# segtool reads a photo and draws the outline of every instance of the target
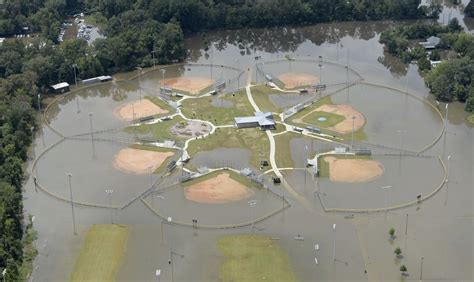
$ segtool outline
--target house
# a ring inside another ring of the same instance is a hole
[[[70,85],[66,82],[62,82],[54,85],[51,85],[50,88],[52,92],[52,93],[59,94],[60,94],[71,91],[70,90]]]
[[[0,47],[2,45],[5,40],[6,39],[2,37],[1,39],[0,37]]]
[[[418,8],[422,7],[426,7],[428,8],[432,6],[432,0],[421,0],[420,4],[419,4]]]
[[[420,42],[419,44],[426,49],[434,49],[438,46],[441,41],[442,40],[438,37],[432,36],[425,41],[427,42]]]
[[[236,126],[239,128],[246,128],[259,127],[263,130],[272,129],[274,129],[276,124],[273,118],[273,117],[272,113],[268,112],[256,112],[254,116],[244,117],[238,117],[234,118]]]

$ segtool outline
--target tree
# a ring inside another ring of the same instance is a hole
[[[408,269],[407,268],[405,265],[401,265],[403,266],[400,266],[400,270],[402,273],[402,275],[405,275]]]
[[[402,252],[400,247],[398,247],[394,250],[394,254],[395,253],[397,257],[400,257]]]
[[[390,228],[388,233],[392,239],[393,238],[395,237],[395,229],[394,228]]]
[[[454,18],[450,20],[448,24],[448,28],[449,32],[454,33],[454,32],[458,32],[463,30],[462,26],[459,24],[459,20],[456,18]]]
[[[464,12],[466,16],[470,17],[474,17],[474,0],[471,0],[465,8]]]
[[[423,57],[419,59],[418,62],[419,69],[422,71],[426,71],[431,69],[431,62],[425,57]]]

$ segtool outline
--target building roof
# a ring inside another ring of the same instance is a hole
[[[432,36],[425,41],[427,42],[421,42],[420,45],[421,45],[425,48],[435,48],[441,41],[442,40],[438,37]]]
[[[51,89],[52,87],[55,91],[56,90],[68,87],[71,86],[66,82],[62,82],[57,84],[51,85]]]
[[[251,123],[258,123],[259,126],[273,126],[276,124],[274,120],[273,121],[273,117],[272,113],[268,112],[257,112],[256,111],[255,116],[243,117],[236,117],[234,121],[238,124]]]

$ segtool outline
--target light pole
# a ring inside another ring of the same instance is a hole
[[[109,208],[111,212],[110,214],[111,224],[113,224],[113,217],[112,200],[112,193],[115,191],[112,189],[109,189],[105,190],[105,191],[109,198]]]
[[[334,230],[333,235],[333,262],[337,261],[336,260],[336,225],[334,222],[333,227],[333,232]]]
[[[307,184],[306,173],[306,171],[307,173],[306,168],[304,168],[304,190],[306,191]],[[308,158],[308,147],[306,144],[305,149],[305,157],[303,161],[306,161]]]
[[[403,141],[404,141],[403,137],[403,133],[407,132],[405,131],[407,130],[397,130],[398,134],[399,132],[400,138],[400,159],[402,155],[403,145]]]
[[[92,140],[92,142],[94,141],[93,128],[93,121],[92,123],[93,112],[89,112],[90,126],[90,132]]]
[[[381,187],[384,191],[384,205],[385,217],[385,221],[387,217],[387,191],[391,188],[393,187],[388,185],[386,186]]]
[[[74,75],[75,87],[77,90],[77,79],[76,72],[77,64],[73,64],[72,66],[74,71]]]
[[[239,59],[235,60],[237,61],[238,75],[237,80],[238,88],[237,90],[241,89],[240,88],[240,64]]]
[[[424,257],[421,257],[421,262],[420,277],[420,282],[422,281],[423,277],[423,265]]]
[[[70,197],[71,207],[72,213],[72,217],[73,227],[74,235],[77,235],[76,231],[75,222],[74,206],[72,188],[72,183],[71,179],[72,177],[72,173],[67,173],[69,183]]]
[[[41,94],[39,94],[37,95],[38,105],[38,110],[41,114]]]
[[[152,56],[153,64],[153,68],[154,70],[156,65],[155,60],[155,54],[156,50],[155,49],[155,45],[152,51],[151,50]]]
[[[161,273],[161,269],[157,269],[155,273],[156,278],[157,276],[158,282],[160,281]]]
[[[347,102],[349,99],[349,87],[350,89],[349,84],[349,66],[347,65],[345,66],[346,72],[346,79],[347,95]]]
[[[252,234],[254,231],[254,209],[257,203],[257,201],[255,200],[250,200],[252,201],[248,201],[250,207],[251,217],[251,224],[252,222],[251,226]]]
[[[174,274],[173,259],[173,255],[177,255],[181,257],[182,258],[184,258],[184,255],[177,253],[173,251],[173,245],[172,234],[170,234],[170,258],[169,263],[171,266],[171,277],[173,282],[174,280]],[[168,217],[167,220],[168,223],[170,227],[170,233],[172,233],[171,226],[172,228],[172,217]]]
[[[162,87],[165,87],[165,74],[166,70],[163,68],[160,70],[162,74]]]
[[[321,86],[323,82],[322,78],[322,74],[323,60],[323,59],[321,55],[319,57],[319,62],[320,78],[320,84]],[[322,91],[322,88],[319,90]]]
[[[138,80],[139,78],[138,84],[139,92],[140,100],[142,99],[141,86],[141,74],[142,68],[140,67],[136,67],[136,68],[138,71]]]
[[[351,149],[353,152],[354,148],[354,137],[355,125],[355,121],[356,117],[354,116],[352,116],[352,134]]]

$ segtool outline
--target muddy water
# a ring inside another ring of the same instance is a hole
[[[388,213],[386,222],[382,214],[357,217],[353,220],[346,220],[342,215],[322,214],[320,205],[309,188],[304,193],[302,176],[296,172],[288,180],[311,205],[304,205],[280,186],[274,187],[284,193],[293,206],[288,210],[257,225],[256,232],[278,238],[276,242],[287,252],[296,275],[302,281],[327,280],[336,281],[345,280],[366,281],[368,276],[372,281],[399,280],[399,261],[394,261],[393,250],[396,244],[402,246],[410,277],[419,277],[420,257],[425,257],[423,276],[427,279],[441,281],[472,280],[473,214],[472,176],[474,153],[472,146],[474,130],[464,122],[459,105],[452,105],[450,111],[446,141],[442,140],[426,153],[433,155],[451,155],[449,187],[418,207]],[[402,65],[383,53],[383,47],[378,42],[380,31],[395,24],[388,22],[326,24],[300,28],[279,28],[267,30],[218,31],[208,34],[213,50],[205,52],[201,35],[185,39],[190,63],[208,63],[240,66],[243,70],[251,67],[257,54],[264,60],[276,60],[288,54],[294,57],[323,56],[324,60],[346,64],[349,50],[349,65],[363,75],[365,79],[403,89],[408,84],[409,91],[428,100],[428,92],[414,65]],[[175,281],[219,281],[218,266],[224,260],[214,242],[221,234],[250,234],[249,227],[230,230],[204,231],[175,226],[163,229],[165,237],[162,244],[160,221],[138,201],[125,209],[114,213],[114,222],[129,225],[132,230],[123,266],[117,275],[118,280],[134,280],[155,281],[155,269],[162,269],[162,281],[171,281],[171,268],[168,262],[171,244],[175,252],[185,255],[183,259],[174,256]],[[33,275],[35,281],[67,280],[87,229],[92,224],[111,222],[109,210],[76,207],[77,236],[72,234],[71,208],[68,203],[58,201],[35,189],[30,178],[25,185],[25,212],[35,215],[35,226],[39,233],[37,244],[39,251]],[[147,178],[125,178],[121,173],[108,171],[111,157],[118,147],[107,143],[95,146],[101,149],[96,161],[92,159],[90,143],[64,143],[51,155],[46,155],[38,167],[39,177],[59,192],[66,187],[66,177],[61,177],[67,168],[74,174],[87,173],[74,188],[85,191],[84,195],[74,194],[85,199],[94,196],[99,203],[105,200],[104,186],[115,185],[114,189],[123,193],[131,186],[146,185]],[[114,100],[110,86],[102,85],[82,94],[79,99],[81,112],[77,115],[76,100],[63,101],[56,110],[52,124],[68,135],[90,131],[88,112],[93,112],[94,129],[103,129],[124,125],[110,113],[119,103],[139,98],[139,90],[133,85],[116,86],[120,95]],[[439,172],[428,170],[433,164],[403,158],[402,163],[403,177],[397,178],[397,161],[388,161],[387,166],[394,170],[386,181],[408,186],[393,192],[392,200],[402,200],[411,196],[410,188],[421,189],[439,177]],[[410,132],[416,132],[412,140],[407,135],[405,145],[415,147],[432,138],[440,125],[434,114],[419,103],[408,100]],[[392,101],[397,109],[402,107],[400,97],[382,94],[387,99],[373,99],[366,103],[352,101],[368,115],[374,115],[382,120],[382,108],[396,121],[386,120],[379,126],[369,126],[371,132],[396,130],[402,117],[392,113]],[[39,153],[59,137],[46,128],[35,142],[35,151]],[[293,155],[297,166],[304,165],[304,145],[312,143],[304,141],[292,141]],[[377,206],[384,195],[374,191],[360,201]],[[349,187],[334,188],[338,205],[351,198],[340,190]],[[392,226],[397,228],[398,238],[393,244],[387,241],[387,229]],[[249,218],[249,209],[234,210],[230,215],[239,218]],[[248,164],[248,157],[240,152],[234,152],[229,155]],[[382,142],[398,145],[396,134],[391,137],[380,137]],[[156,81],[143,75],[143,86],[155,87]],[[407,239],[403,237],[406,214],[410,214]],[[176,206],[173,216],[187,218]],[[314,151],[326,149],[328,145],[316,143]],[[336,263],[333,262],[333,241],[336,237]],[[299,234],[305,237],[305,241],[295,241],[293,237]],[[313,250],[316,243],[321,245],[320,251]],[[333,223],[337,223],[337,234],[332,230]],[[315,256],[320,261],[319,265],[314,265]],[[239,41],[245,47],[242,51],[238,46]],[[210,210],[202,209],[203,214],[208,214]]]

